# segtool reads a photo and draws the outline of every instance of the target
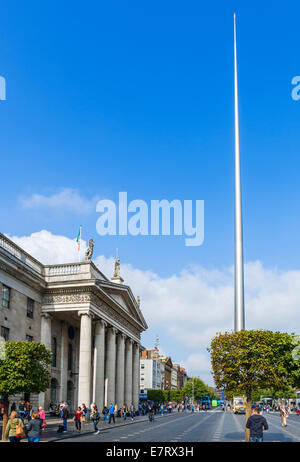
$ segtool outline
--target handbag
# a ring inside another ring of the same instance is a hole
[[[80,420],[81,422],[85,422],[86,418],[85,420],[85,416],[81,416]]]
[[[25,433],[24,430],[20,424],[19,422],[16,426],[16,436],[19,437],[25,437]],[[20,423],[20,420],[19,421]]]

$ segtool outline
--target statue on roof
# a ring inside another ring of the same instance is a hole
[[[85,261],[91,261],[92,256],[93,254],[93,250],[95,242],[91,237],[89,240],[89,242],[88,247],[85,253]]]
[[[120,260],[118,256],[115,261],[115,265],[114,276],[112,277],[119,278],[120,276]]]

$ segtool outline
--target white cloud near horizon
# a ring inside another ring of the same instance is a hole
[[[60,191],[48,196],[40,194],[34,194],[27,197],[23,196],[19,198],[21,205],[24,209],[60,209],[69,211],[74,212],[80,214],[89,214],[95,210],[96,204],[99,198],[95,197],[88,199],[82,196],[76,189],[68,188],[62,188]]]
[[[141,308],[154,337],[157,329],[163,325],[167,334],[163,342],[165,352],[172,357],[174,361],[183,363],[187,368],[189,375],[199,375],[207,383],[212,384],[209,356],[206,349],[217,332],[231,331],[233,327],[233,309],[234,303],[233,280],[233,267],[211,270],[195,265],[184,268],[179,274],[163,277],[150,270],[144,271],[134,267],[128,263],[121,262],[121,274],[126,284],[130,286],[134,294],[141,296]],[[280,271],[275,268],[265,268],[260,261],[245,263],[245,291],[246,323],[247,329],[268,329],[299,333],[300,315],[300,270]],[[28,236],[10,238],[43,263],[49,264],[70,262],[78,260],[75,241],[62,236],[57,236],[44,230]],[[94,262],[107,277],[112,277],[114,265],[114,257],[96,256]],[[181,357],[172,356],[172,345],[181,346]]]

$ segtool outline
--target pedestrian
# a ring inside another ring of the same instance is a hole
[[[263,442],[263,430],[268,430],[268,424],[265,418],[261,415],[260,415],[258,406],[256,406],[253,410],[253,414],[249,417],[246,424],[246,428],[251,430],[250,431],[250,442]]]
[[[149,420],[150,422],[154,422],[154,415],[153,408],[149,403],[148,412],[149,416]]]
[[[61,411],[61,417],[63,421],[64,432],[67,432],[67,423],[68,413],[69,415],[68,409],[66,405],[63,405]]]
[[[84,422],[88,421],[89,413],[89,411],[85,404],[83,402],[82,407],[82,420],[80,421]]]
[[[126,403],[124,403],[122,411],[123,411],[123,419],[125,423],[127,416],[127,407]]]
[[[80,432],[81,430],[81,426],[83,414],[81,407],[79,406],[74,416],[73,420],[75,423],[76,428],[77,432]]]
[[[115,425],[115,408],[113,404],[111,402],[109,409],[109,422],[108,422],[110,425],[111,421],[112,419]]]
[[[46,423],[45,412],[42,407],[39,407],[38,412],[39,418],[41,419],[42,423],[42,428],[44,428],[48,425]]]
[[[28,439],[28,442],[40,442],[40,438],[42,433],[42,422],[40,418],[39,417],[38,413],[33,412],[31,417],[33,417],[31,419],[25,427],[26,434]]]
[[[24,422],[25,416],[25,402],[26,401],[22,400],[19,405],[18,412],[20,419],[21,417],[22,422]]]
[[[99,434],[100,432],[98,428],[98,424],[100,420],[100,415],[98,411],[97,407],[95,403],[93,403],[93,407],[91,407],[91,412],[90,416],[94,426],[95,434]]]
[[[17,411],[13,411],[10,415],[10,417],[6,427],[5,434],[5,438],[7,438],[8,437],[10,442],[15,443],[19,443],[21,439],[21,437],[25,437],[24,426],[22,419],[18,417]]]
[[[134,419],[135,411],[133,403],[131,403],[130,408],[130,415],[132,422]]]
[[[280,417],[281,415],[281,421],[282,427],[286,427],[287,425],[286,421],[287,415],[286,408],[285,410],[284,406],[281,406]]]
[[[32,407],[29,401],[28,400],[25,404],[25,417],[27,418],[28,422],[31,420],[32,408]]]

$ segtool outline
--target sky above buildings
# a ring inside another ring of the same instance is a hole
[[[210,381],[207,347],[214,333],[233,328],[234,182],[233,45],[233,11],[237,13],[238,61],[240,115],[240,137],[244,230],[244,241],[247,327],[296,331],[299,323],[300,294],[299,233],[300,102],[292,99],[292,78],[300,75],[299,44],[299,3],[275,4],[271,2],[158,2],[40,1],[11,1],[2,6],[0,20],[0,75],[6,79],[7,101],[0,101],[1,203],[0,229],[45,263],[70,261],[77,258],[74,240],[81,224],[84,240],[95,238],[94,258],[104,272],[111,277],[116,247],[121,261],[121,274],[141,300],[141,306],[150,328],[143,337],[143,345],[151,348],[158,333],[162,352],[185,364],[190,372]],[[126,191],[130,200],[204,200],[205,205],[204,243],[197,247],[186,247],[184,236],[98,236],[96,229],[98,199],[110,199],[117,204],[120,191]]]

